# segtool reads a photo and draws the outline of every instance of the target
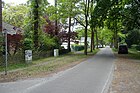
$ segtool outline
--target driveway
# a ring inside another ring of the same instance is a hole
[[[111,49],[108,47],[104,48],[102,48],[96,55],[89,59],[85,61],[74,67],[62,72],[60,72],[50,77],[34,79],[27,80],[14,82],[8,83],[1,83],[0,86],[0,93],[104,93],[109,83],[111,74],[113,69],[113,65],[115,60],[115,58],[113,54]]]

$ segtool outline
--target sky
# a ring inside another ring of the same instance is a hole
[[[28,1],[26,0],[1,0],[4,1],[6,3],[12,3],[17,4],[26,3]],[[48,2],[52,5],[54,5],[54,0],[48,0]]]

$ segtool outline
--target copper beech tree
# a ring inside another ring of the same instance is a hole
[[[61,43],[64,42],[68,42],[70,36],[71,41],[74,41],[78,35],[77,34],[76,32],[72,31],[69,33],[68,31],[62,30],[61,31],[59,30],[63,28],[61,27],[63,26],[57,25],[57,35],[56,32],[55,27],[56,29],[55,25],[56,26],[55,24],[56,23],[50,20],[49,19],[46,15],[45,17],[45,21],[46,19],[47,24],[44,25],[43,30],[45,33],[52,37],[57,37],[55,38],[59,39],[60,44]]]
[[[22,44],[23,36],[20,34],[12,34],[14,35],[8,34],[7,37],[8,51],[8,52],[11,56],[11,54],[16,54],[16,52],[22,48]]]

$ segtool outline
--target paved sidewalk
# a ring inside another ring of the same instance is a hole
[[[104,89],[105,89],[112,71],[113,69],[113,64],[115,60],[115,58],[110,48],[104,48],[96,54],[96,55],[89,59],[72,68],[65,71],[59,73],[51,77],[37,79],[27,80],[9,83],[1,83],[0,86],[0,93],[103,93]]]

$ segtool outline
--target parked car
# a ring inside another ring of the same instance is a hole
[[[120,45],[118,50],[118,54],[128,54],[128,49],[127,45]]]

